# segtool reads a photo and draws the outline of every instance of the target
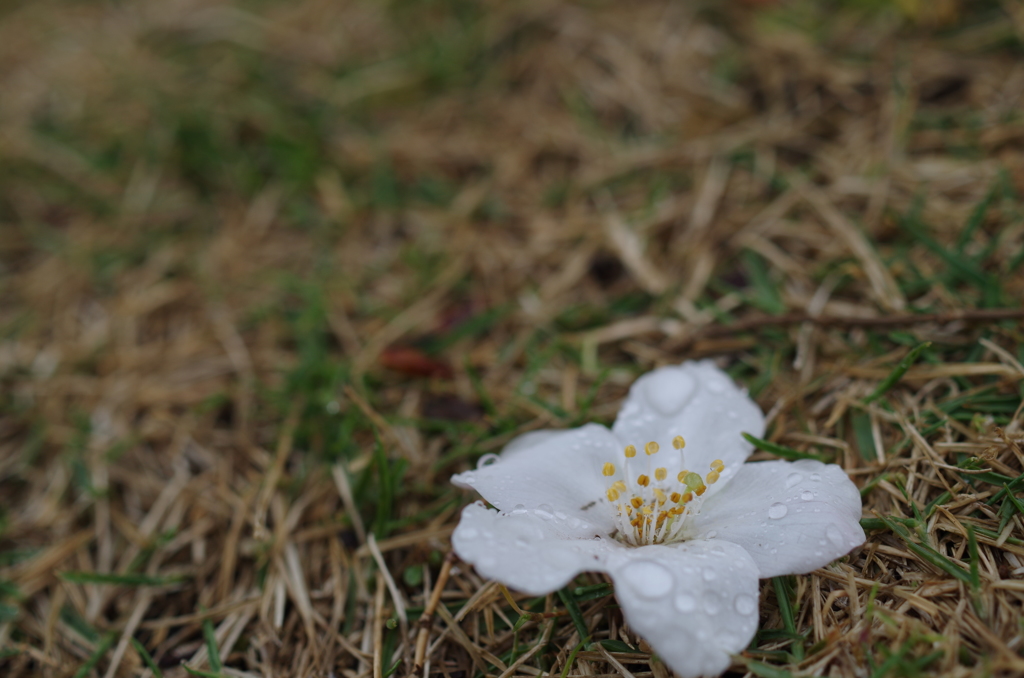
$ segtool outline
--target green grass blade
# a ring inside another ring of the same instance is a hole
[[[865,405],[874,401],[883,395],[896,385],[925,349],[931,346],[932,342],[924,342],[914,348],[905,356],[882,382],[878,386],[873,392],[862,401]]]
[[[186,664],[182,664],[182,668],[184,668],[187,673],[202,678],[226,678],[223,673],[202,670],[191,667]]]
[[[772,579],[773,584],[782,620],[787,632],[794,639],[791,646],[794,659],[798,662],[802,660],[804,655],[804,647],[796,626],[795,617],[792,605],[790,589],[786,578],[780,576]]]
[[[186,577],[178,576],[157,576],[135,573],[126,573],[122,574],[75,571],[66,571],[59,574],[62,579],[71,583],[82,584],[101,584],[131,586],[166,586],[180,583],[186,580]]]
[[[203,636],[207,647],[208,655],[208,661],[211,669],[215,672],[220,672],[222,668],[222,664],[219,655],[219,651],[215,635],[215,631],[211,619],[205,618],[202,623]]]
[[[578,632],[582,642],[587,642],[589,639],[589,633],[578,604],[572,592],[568,586],[558,591],[559,596],[566,608]]]
[[[131,638],[131,642],[134,648],[141,658],[144,663],[150,670],[155,678],[163,678],[162,672],[152,656],[141,642],[134,638]]]
[[[972,585],[971,575],[955,564],[945,556],[934,550],[911,539],[908,531],[891,519],[883,517],[879,519],[904,541],[908,549],[925,561],[968,585]]]
[[[767,664],[752,660],[746,661],[746,666],[749,671],[760,678],[793,678],[793,674],[783,669]]]
[[[584,647],[585,641],[581,640],[572,651],[566,661],[566,663],[560,676],[560,678],[566,678],[572,666],[579,651]]]
[[[74,674],[74,678],[85,678],[93,669],[114,643],[118,635],[112,632],[108,632],[101,639],[93,652]]]
[[[826,461],[822,456],[803,452],[784,446],[761,439],[744,432],[741,434],[744,438],[758,449],[774,454],[782,458],[790,460],[809,459],[821,461]]]

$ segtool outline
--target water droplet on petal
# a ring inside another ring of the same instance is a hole
[[[656,562],[645,560],[637,560],[626,565],[624,569],[624,575],[627,583],[634,592],[641,597],[649,599],[657,599],[669,593],[673,587],[674,583],[672,573],[664,566]]]
[[[838,526],[834,524],[830,524],[826,529],[826,537],[834,544],[838,547],[843,547],[845,541],[841,531]]]
[[[516,504],[513,509],[512,514],[516,514],[519,515],[527,513],[525,505],[521,504]]]
[[[725,381],[718,377],[712,378],[705,382],[706,388],[712,393],[719,394],[725,391],[726,387]]]
[[[717,535],[717,531],[713,530],[711,530],[706,533],[705,538],[708,539],[714,539]]]
[[[814,497],[813,492],[809,490],[805,490],[800,494],[800,499],[804,501],[811,501]]]
[[[686,613],[691,612],[696,609],[696,600],[693,595],[686,593],[680,593],[675,599],[675,607],[681,612]]]
[[[721,601],[716,593],[713,592],[705,597],[705,611],[710,615],[716,615],[721,611],[722,607]]]
[[[717,571],[713,568],[707,568],[703,570],[702,576],[704,580],[709,582],[715,580],[717,577]]]
[[[680,369],[664,368],[650,374],[645,381],[644,392],[647,400],[655,410],[666,416],[674,414],[683,408],[689,400],[693,393],[695,385],[694,379]]]
[[[544,520],[550,520],[554,517],[553,510],[551,506],[547,504],[542,504],[535,510],[535,514],[539,517]]]
[[[772,519],[781,519],[788,513],[788,509],[784,503],[776,502],[769,507],[768,516]]]
[[[493,464],[500,459],[499,454],[489,453],[481,456],[477,462],[477,470]]]
[[[740,594],[735,597],[734,604],[735,610],[742,615],[749,615],[754,613],[757,608],[757,602],[754,597],[748,594]]]
[[[789,489],[800,483],[803,479],[803,475],[799,473],[791,473],[787,478],[785,484],[786,489]]]
[[[821,477],[819,473],[814,473],[810,474],[810,480],[811,480],[815,482],[819,482],[821,479]]]

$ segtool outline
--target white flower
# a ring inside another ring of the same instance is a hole
[[[763,414],[752,400],[711,362],[689,362],[652,371],[635,381],[611,431],[595,423],[568,431],[537,431],[513,440],[494,462],[452,477],[456,485],[477,490],[497,511],[478,503],[466,507],[451,540],[456,553],[480,573],[533,596],[562,588],[583,570],[609,573],[626,620],[680,676],[718,675],[730,665],[730,655],[746,648],[758,626],[758,578],[805,573],[820,567],[863,543],[860,494],[841,468],[815,461],[743,463],[752,450],[739,432],[763,435]]]

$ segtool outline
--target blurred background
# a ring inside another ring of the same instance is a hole
[[[929,437],[962,446],[939,450],[951,467],[1019,425],[1024,228],[1018,195],[1024,187],[1024,5],[1014,0],[772,0],[603,2],[416,0],[9,1],[0,4],[0,672],[11,676],[250,675],[384,676],[413,670],[411,625],[424,609],[464,497],[447,479],[525,430],[611,421],[631,380],[657,364],[712,357],[747,386],[771,418],[769,437],[789,449],[840,462],[887,507],[905,516],[961,485],[910,481],[910,503],[896,501],[920,466],[886,462],[885,453],[914,455],[907,428],[885,413],[846,405],[868,394],[914,346],[931,340],[895,405]],[[755,659],[775,671],[847,672],[871,664],[887,675],[948,671],[1017,670],[1020,602],[1012,586],[991,594],[987,624],[948,627],[964,614],[962,589],[937,590],[927,611],[901,609],[906,598],[878,596],[904,631],[862,618],[871,586],[850,589],[863,603],[836,603],[843,585],[823,576],[789,580],[797,616],[766,583]],[[499,618],[511,610],[491,586],[457,621],[466,631],[432,643],[423,675],[502,675],[521,650]],[[571,623],[521,667],[526,675],[615,672],[596,653],[575,655]],[[900,540],[884,534],[857,575],[893,584],[955,576],[911,560],[870,572]],[[594,578],[593,630],[631,661],[646,649],[622,634],[607,583]],[[444,597],[454,613],[487,584],[456,568]],[[995,537],[1021,523],[979,514]],[[933,422],[923,410],[936,398],[952,402]],[[1015,453],[1007,450],[1000,478],[1017,478]],[[1016,566],[999,552],[991,565],[1009,577]],[[945,554],[966,559],[962,532]],[[934,653],[941,632],[961,643]],[[666,671],[642,662],[636,678]],[[1024,544],[1008,531],[998,548]]]

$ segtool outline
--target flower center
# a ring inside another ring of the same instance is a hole
[[[708,485],[716,483],[725,466],[721,460],[713,460],[705,477],[684,468],[682,456],[685,441],[682,436],[675,436],[673,446],[679,453],[678,467],[682,469],[671,480],[667,466],[654,466],[653,458],[660,450],[659,444],[651,440],[643,448],[647,466],[640,472],[640,466],[644,465],[644,458],[639,458],[636,446],[628,445],[624,450],[625,459],[620,468],[610,461],[603,464],[602,473],[609,483],[606,489],[606,497],[616,511],[617,540],[635,546],[683,541],[682,531],[687,518],[698,512]]]

